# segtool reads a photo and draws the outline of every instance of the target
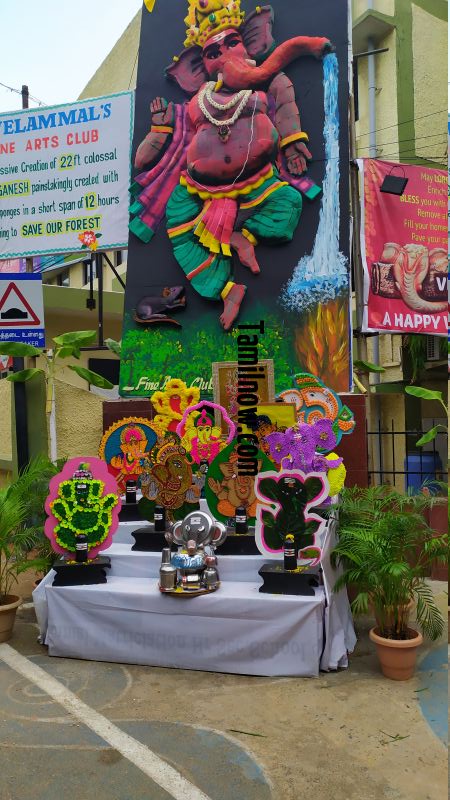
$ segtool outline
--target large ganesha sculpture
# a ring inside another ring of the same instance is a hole
[[[144,241],[149,242],[166,210],[167,229],[176,259],[195,290],[203,297],[224,302],[220,323],[227,331],[237,317],[247,286],[233,281],[232,250],[236,252],[240,263],[254,274],[261,272],[254,250],[259,241],[288,242],[293,238],[302,211],[301,178],[311,157],[307,133],[302,129],[293,84],[282,70],[301,55],[312,55],[319,59],[333,48],[327,38],[297,36],[276,47],[272,34],[274,15],[271,5],[260,6],[246,18],[238,0],[189,0],[185,49],[166,70],[166,76],[176,82],[191,98],[187,104],[176,105],[160,97],[150,102],[151,130],[137,149],[135,167],[149,170],[136,176],[130,230]]]

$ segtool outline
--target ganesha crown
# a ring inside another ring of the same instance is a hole
[[[229,28],[236,29],[242,25],[246,12],[241,12],[240,7],[241,0],[189,0],[189,7],[188,14],[185,20],[187,27],[186,39],[184,43],[185,47],[190,47],[196,45],[203,47],[210,38]]]

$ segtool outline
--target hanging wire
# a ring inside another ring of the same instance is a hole
[[[419,155],[412,149],[406,151],[406,154],[400,154],[402,160],[440,160],[439,163],[443,163],[447,157],[447,149],[444,153],[436,154],[429,154]],[[308,161],[309,164],[330,162],[335,160],[340,161],[344,164],[350,161],[349,155],[339,155],[341,156],[326,158],[314,158]],[[377,155],[373,160],[389,160],[390,157],[398,157],[398,152],[386,153],[388,154]],[[367,159],[367,156],[361,156],[361,158]],[[407,155],[409,152],[412,155]],[[440,143],[434,143],[435,145]]]
[[[403,139],[395,140],[387,142],[380,142],[376,147],[384,147],[388,145],[395,144],[399,144],[409,142],[415,142],[419,141],[423,139],[427,139],[439,137],[445,137],[444,141],[446,141],[447,133],[439,130],[439,133],[418,137],[412,137],[407,139]],[[358,148],[359,150],[370,149],[370,145],[366,146],[362,146]],[[436,145],[441,143],[440,142],[432,144]]]
[[[432,116],[445,113],[445,108],[437,111],[424,115],[412,118],[399,122],[393,124],[382,128],[377,129],[373,131],[369,131],[359,134],[359,136],[366,136],[375,133],[402,125]]]
[[[22,90],[19,90],[9,86],[1,82],[0,81],[0,86],[2,86],[12,92],[14,92],[20,95],[22,95]],[[43,106],[47,104],[37,98],[30,94],[29,93],[29,98],[34,102],[38,103],[39,106]]]

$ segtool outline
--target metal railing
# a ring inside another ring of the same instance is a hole
[[[418,491],[423,484],[432,485],[437,481],[447,481],[447,468],[438,451],[447,453],[447,432],[439,431],[436,438],[426,445],[426,449],[416,446],[416,443],[426,431],[408,430],[395,430],[395,421],[391,419],[391,425],[389,430],[379,422],[377,430],[367,430],[367,442],[369,461],[371,452],[375,463],[368,471],[369,485],[390,484],[403,491]],[[436,423],[434,419],[430,428],[434,427]],[[440,443],[445,443],[444,447],[440,447]]]

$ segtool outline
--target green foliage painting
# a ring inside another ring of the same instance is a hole
[[[212,400],[212,387],[211,364],[215,361],[236,361],[238,357],[237,328],[226,334],[219,328],[215,315],[210,314],[200,328],[195,320],[184,323],[182,329],[162,327],[137,328],[133,321],[126,317],[122,342],[121,363],[121,394],[126,397],[146,396],[163,387],[168,378],[181,378],[188,385],[194,385],[200,388],[203,398]],[[245,319],[245,324],[259,323],[259,319],[265,322],[265,333],[259,335],[258,350],[259,359],[273,359],[277,392],[292,386],[291,377],[298,368],[298,362],[293,355],[294,331],[285,326],[280,318],[266,315],[263,307],[252,309],[252,320]]]

